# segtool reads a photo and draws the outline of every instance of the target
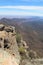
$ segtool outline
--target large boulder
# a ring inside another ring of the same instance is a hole
[[[4,49],[4,37],[5,39],[8,35],[6,31],[0,31],[0,47]]]
[[[7,32],[13,32],[13,28],[11,27],[5,27],[4,31],[5,30]]]
[[[5,27],[3,24],[0,24],[0,31],[4,30],[4,26]]]

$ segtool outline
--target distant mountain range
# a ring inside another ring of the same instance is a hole
[[[28,18],[10,18],[12,19],[4,18],[0,19],[0,23],[7,24],[5,25],[9,24],[7,25],[12,25],[16,27],[16,31],[20,33],[21,33],[22,36],[25,41],[26,41],[30,48],[31,49],[35,50],[39,55],[41,57],[43,57],[43,16],[42,18],[40,17],[30,17]]]

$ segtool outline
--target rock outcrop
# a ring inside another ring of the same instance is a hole
[[[18,65],[20,61],[20,54],[19,56],[18,46],[16,40],[16,38],[15,27],[11,26],[6,26],[2,24],[0,24],[0,48],[6,51],[15,57],[15,58]]]
[[[3,30],[5,26],[2,24],[0,26],[0,31],[2,31]]]

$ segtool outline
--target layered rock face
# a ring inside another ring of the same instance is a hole
[[[20,60],[20,56],[18,50],[17,41],[16,43],[16,38],[15,27],[11,26],[6,26],[2,24],[0,24],[0,48],[6,51],[15,57],[17,64],[19,64]]]

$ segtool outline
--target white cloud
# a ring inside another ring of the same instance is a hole
[[[43,6],[0,6],[0,8],[10,8],[17,9],[28,10],[43,10]]]
[[[35,13],[29,12],[20,12],[12,11],[10,12],[0,12],[0,15],[14,15],[25,16],[43,16],[43,14],[39,13]]]
[[[0,6],[0,10],[1,10],[1,7],[3,10],[6,9],[7,7],[8,11],[6,10],[6,11],[0,11],[0,15],[43,16],[43,6]],[[10,11],[9,9],[14,9],[14,10]],[[36,11],[40,11],[40,12],[36,12]],[[18,11],[20,9],[21,11]],[[29,12],[29,9],[31,12]],[[17,11],[15,9],[17,9]],[[33,10],[33,13],[32,10]],[[25,10],[23,11],[23,10]],[[26,11],[26,10],[28,10]],[[34,10],[36,10],[34,11]],[[28,11],[28,12],[27,11]]]

